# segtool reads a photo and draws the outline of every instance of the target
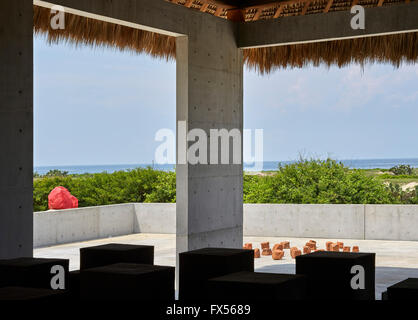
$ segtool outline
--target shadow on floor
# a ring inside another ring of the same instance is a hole
[[[386,291],[388,287],[394,284],[404,280],[408,278],[418,278],[418,268],[411,268],[389,267],[376,267],[376,299],[381,299],[382,292]]]
[[[411,268],[389,267],[376,267],[376,277],[375,275],[376,282],[375,289],[376,299],[380,301],[382,292],[386,291],[388,287],[392,285],[408,278],[418,278],[418,268]],[[296,273],[295,264],[275,264],[261,267],[254,270],[257,272],[279,273],[290,274]]]

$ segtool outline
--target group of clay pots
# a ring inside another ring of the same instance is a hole
[[[261,245],[261,255],[260,254],[260,249],[256,248],[254,250],[254,258],[260,258],[262,254],[264,256],[272,256],[273,261],[274,260],[280,260],[283,258],[284,254],[284,249],[290,249],[290,242],[288,241],[284,241],[282,242],[274,245],[272,249],[270,247],[270,243],[268,242],[262,242]],[[252,249],[252,245],[251,243],[247,243],[244,245],[244,249]]]
[[[261,242],[261,255],[260,254],[260,249],[256,248],[254,250],[254,258],[260,258],[262,254],[264,256],[272,256],[272,260],[281,260],[284,256],[284,249],[290,249],[290,255],[293,259],[302,254],[302,250],[301,250],[296,247],[290,247],[290,241],[284,241],[274,245],[271,250],[269,242]],[[309,240],[303,248],[303,254],[307,254],[312,252],[321,251],[332,251],[339,252],[341,248],[342,252],[350,252],[350,246],[344,246],[344,242],[337,242],[335,243],[330,241],[326,242],[326,250],[317,248],[317,242],[313,240]],[[252,243],[246,243],[242,248],[252,250]],[[354,245],[351,252],[359,252],[359,247]]]
[[[326,242],[326,250],[329,251],[333,251],[338,252],[341,250],[344,252],[359,252],[359,247],[357,246],[353,246],[351,251],[351,249],[350,246],[344,246],[344,243],[342,242],[333,242],[330,241]]]

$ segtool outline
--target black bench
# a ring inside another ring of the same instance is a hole
[[[81,270],[80,275],[80,291],[82,300],[132,300],[139,301],[150,300],[167,301],[174,300],[175,288],[175,267],[160,266],[144,264],[118,263],[119,264],[108,265],[100,267]]]
[[[387,288],[387,300],[418,300],[418,278],[408,278]]]
[[[35,301],[46,302],[65,301],[67,297],[66,293],[61,290],[55,290],[40,288],[11,287],[4,287],[0,289],[0,301]]]
[[[306,292],[307,286],[306,277],[302,275],[281,274],[250,272],[241,272],[210,279],[208,282],[208,298],[214,301],[266,301],[289,300],[301,300],[306,298]]]
[[[211,248],[205,248],[197,250],[185,252],[179,254],[179,300],[205,300],[207,297],[207,281],[211,278],[217,277],[236,272],[245,271],[254,272],[254,251],[245,249]]]
[[[319,251],[313,253],[302,255],[296,257],[296,274],[302,274],[308,276],[308,297],[313,299],[358,300],[375,300],[375,253],[359,253],[339,252]],[[363,283],[359,277],[363,277],[364,281],[364,288],[358,285]],[[358,267],[365,272],[358,271]]]
[[[80,270],[69,271],[69,276],[68,293],[69,299],[75,300],[79,300],[80,298],[80,283],[81,279]]]
[[[127,263],[148,264],[152,265],[154,261],[154,247],[152,246],[111,243],[103,245],[91,247],[80,248],[80,270],[118,263]]]
[[[55,266],[61,266],[64,271],[65,290],[67,288],[69,269],[69,260],[65,259],[54,259],[23,257],[25,258],[20,258],[5,260],[0,260],[0,287],[26,287],[39,288],[52,289],[51,284],[52,279],[56,273],[52,273],[52,268]]]

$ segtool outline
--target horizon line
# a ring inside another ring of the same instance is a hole
[[[108,164],[110,163],[104,164],[63,164],[57,165],[59,164],[45,165],[34,165],[33,168],[46,167],[77,167],[100,166],[121,166],[144,165],[176,165],[176,163],[159,164],[157,163],[150,162],[146,163],[120,163]],[[350,161],[385,160],[418,160],[418,157],[396,158],[362,158],[342,159],[338,159],[330,157],[321,158],[321,157],[316,158],[312,157],[307,157],[307,159],[313,159],[324,160],[329,158],[338,162],[345,161]],[[262,163],[269,162],[294,162],[299,160],[297,158],[293,160],[263,160]],[[242,164],[251,163],[255,163],[253,162],[245,162]]]

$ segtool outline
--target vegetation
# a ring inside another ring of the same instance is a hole
[[[325,203],[337,204],[358,203],[394,203],[396,200],[386,186],[376,179],[366,175],[360,170],[351,170],[342,164],[330,159],[326,160],[306,160],[302,159],[295,163],[280,167],[277,173],[271,176],[246,176],[244,182],[244,201],[252,203]]]
[[[412,166],[406,165],[397,165],[399,166],[392,167],[389,171],[393,173],[393,174],[398,176],[401,175],[412,175],[413,173],[413,168],[410,167]]]
[[[412,204],[418,204],[418,186],[415,187],[415,189],[406,191],[402,190],[400,185],[391,183],[387,186],[390,191],[393,197],[397,200],[395,203]]]
[[[418,204],[418,186],[413,189],[403,190],[399,181],[403,179],[418,181],[418,174],[414,168],[410,175],[401,174],[395,175],[389,170],[371,170],[349,169],[342,164],[330,159],[324,160],[311,160],[301,159],[295,163],[279,167],[277,171],[269,174],[255,175],[244,174],[244,203],[313,203],[348,204],[352,203],[363,204],[367,203],[376,204]],[[73,175],[56,170],[49,172],[45,175],[34,174],[34,211],[48,210],[48,193],[57,186],[64,186],[75,196],[79,199],[79,207],[135,202],[176,202],[176,177],[175,172],[168,172],[138,168],[138,169],[108,173]]]
[[[46,175],[41,178],[34,179],[34,211],[42,211],[48,209],[48,195],[52,189],[58,186],[63,186],[69,190],[71,194],[78,198],[80,207],[103,205],[136,202],[175,202],[175,173],[154,170],[150,168],[144,169],[137,169],[126,171],[118,171],[110,174],[105,172],[94,174],[72,175],[63,175],[58,172],[56,176]]]

